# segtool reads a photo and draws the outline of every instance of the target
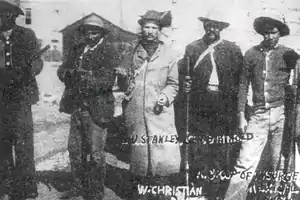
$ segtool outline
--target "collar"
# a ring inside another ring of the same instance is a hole
[[[264,45],[262,41],[259,46],[260,51],[264,53],[268,54],[272,51],[278,49],[280,45],[279,44],[279,43],[276,44],[273,49],[267,49]]]
[[[13,29],[8,30],[3,32],[2,33],[6,40],[8,40],[10,37],[12,33]]]
[[[161,50],[162,46],[164,43],[163,41],[159,40],[159,42],[158,47],[154,53],[151,58],[148,58],[148,54],[144,48],[141,43],[141,41],[139,41],[137,48],[136,47],[135,51],[138,57],[142,58],[144,60],[149,59],[149,61],[152,61],[157,58],[159,53]]]
[[[103,41],[103,38],[101,38],[99,42],[95,45],[92,47],[88,45],[86,46],[83,53],[86,53],[88,51],[92,51],[96,49]]]

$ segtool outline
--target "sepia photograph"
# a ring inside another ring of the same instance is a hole
[[[0,0],[0,200],[58,200],[62,199],[77,200],[300,200],[300,66],[300,0],[70,0]]]

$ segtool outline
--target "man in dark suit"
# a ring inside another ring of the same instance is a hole
[[[186,77],[187,71],[185,65],[181,65],[179,70],[180,76],[180,90],[177,102],[175,105],[177,128],[182,136],[185,131],[185,124],[182,117],[185,99],[184,92],[190,92],[191,96],[191,101],[190,132],[195,136],[209,137],[228,136],[236,129],[236,113],[239,76],[243,58],[241,50],[235,43],[220,39],[220,32],[231,24],[225,22],[221,12],[214,10],[206,17],[199,17],[198,19],[203,22],[205,34],[202,38],[191,43],[186,48],[184,59],[189,56],[191,69],[190,71],[191,77]],[[228,154],[229,144],[217,144],[215,141],[210,144],[199,144],[197,139],[197,144],[193,145],[191,165],[191,177],[193,182],[202,183],[202,181],[196,178],[199,172],[207,177],[209,170],[225,170],[230,167],[229,162],[230,157]],[[216,179],[209,181],[205,191],[211,199],[215,199],[218,195],[220,179]],[[207,178],[204,183],[208,180]]]
[[[71,125],[68,146],[72,170],[74,177],[74,183],[72,189],[66,194],[61,197],[62,199],[77,196],[82,196],[88,199],[102,199],[104,191],[105,167],[106,166],[104,149],[107,135],[107,128],[111,121],[114,114],[114,98],[112,90],[115,80],[115,68],[118,64],[119,57],[117,49],[108,41],[107,37],[108,31],[100,19],[87,18],[80,27],[85,36],[85,42],[74,46],[70,54],[68,60],[59,67],[58,72],[58,76],[61,81],[65,83],[66,87],[61,103],[60,111],[71,114]]]
[[[3,199],[9,199],[9,196],[15,199],[30,199],[38,197],[37,186],[35,175],[34,150],[33,135],[33,123],[31,106],[37,102],[39,93],[35,76],[41,72],[43,65],[43,61],[39,58],[33,62],[32,59],[39,51],[38,42],[34,32],[30,29],[15,25],[15,20],[19,14],[24,14],[17,4],[12,1],[0,1],[0,75],[1,101],[2,132],[0,156],[1,165],[1,195],[5,195]]]

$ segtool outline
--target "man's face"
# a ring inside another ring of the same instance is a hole
[[[100,30],[86,30],[85,33],[85,37],[86,41],[89,46],[93,46],[97,44],[103,36],[103,32]]]
[[[15,16],[14,18],[14,16],[12,12],[0,12],[0,30],[7,30],[11,28],[13,24]]]
[[[207,21],[209,22],[204,22],[203,27],[204,25],[205,35],[206,39],[211,43],[212,43],[218,40],[219,38],[220,40],[220,35],[221,27],[217,24],[213,22]]]
[[[280,32],[277,27],[268,25],[266,25],[264,31],[263,35],[264,39],[264,44],[269,48],[274,48],[278,43],[279,39],[281,35],[280,36]]]
[[[142,35],[144,40],[149,41],[153,41],[158,39],[159,31],[160,29],[158,23],[155,21],[147,21],[143,24],[142,29]]]

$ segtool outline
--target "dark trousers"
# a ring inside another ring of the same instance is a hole
[[[73,189],[82,194],[86,199],[90,199],[101,200],[103,196],[104,190],[104,183],[106,175],[106,169],[105,152],[104,150],[106,142],[107,134],[107,128],[99,126],[94,123],[90,117],[88,119],[89,125],[88,132],[82,130],[82,126],[78,124],[77,114],[73,113],[71,116],[71,123],[69,139],[68,144],[68,148],[71,165],[74,181]],[[85,148],[91,148],[91,153],[90,158],[84,156],[83,145],[85,145]],[[86,165],[85,159],[88,164]]]
[[[36,172],[34,158],[34,150],[33,127],[33,121],[31,108],[31,104],[24,102],[19,103],[9,104],[3,106],[3,136],[1,143],[1,147],[3,151],[0,156],[1,156],[0,161],[5,163],[4,168],[9,169],[7,172],[8,176],[6,175],[4,182],[8,183],[10,189],[5,191],[5,193],[13,193],[16,199],[20,199],[35,196],[37,196]]]

